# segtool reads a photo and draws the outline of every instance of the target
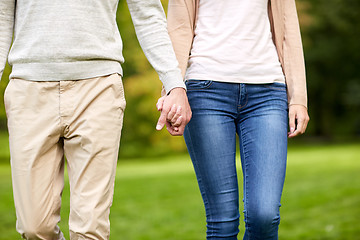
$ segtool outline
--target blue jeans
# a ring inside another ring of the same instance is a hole
[[[204,80],[187,80],[188,97],[193,115],[185,130],[184,137],[193,163],[206,212],[207,226],[207,239],[215,239],[232,240],[237,239],[239,222],[239,195],[236,166],[236,133],[239,137],[241,161],[243,177],[245,234],[243,239],[252,240],[278,239],[278,227],[280,220],[279,210],[286,169],[288,115],[287,96],[285,84],[278,83],[264,84],[247,84],[227,83]]]

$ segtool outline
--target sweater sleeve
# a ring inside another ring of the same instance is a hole
[[[1,79],[6,63],[9,50],[11,45],[13,34],[14,23],[15,15],[15,0],[1,0],[0,3],[0,79]]]
[[[150,63],[157,72],[164,86],[167,93],[174,88],[178,87],[185,88],[185,87],[175,54],[167,30],[167,25],[164,11],[162,6],[160,0],[148,0],[144,1],[140,0],[127,0],[128,5],[139,42],[146,56]]]

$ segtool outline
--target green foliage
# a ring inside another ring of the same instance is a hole
[[[4,71],[3,75],[0,82],[0,131],[6,131],[6,116],[4,104],[4,100],[3,96],[4,96],[5,89],[9,80],[9,75],[11,71],[11,69],[9,65],[7,64]]]
[[[8,140],[8,136],[7,132],[1,131],[0,132],[0,164],[9,163],[10,159],[9,145]]]
[[[360,61],[360,46],[359,42],[360,36],[360,0],[298,0],[299,13],[302,29],[307,69],[310,117],[311,117],[307,134],[314,136],[324,136],[330,138],[360,136],[360,117],[358,113],[360,109],[360,71],[358,70]],[[147,61],[139,46],[131,20],[126,1],[119,1],[119,7],[117,15],[117,19],[124,45],[123,53],[126,60],[123,66],[125,91],[127,102],[120,153],[120,157],[157,155],[185,151],[185,146],[181,137],[170,137],[165,130],[156,133],[155,128],[158,115],[155,106],[157,99],[160,95],[161,84],[157,76]],[[0,102],[0,131],[6,131],[6,118],[2,98]],[[0,93],[2,97],[7,81],[11,67],[7,66],[0,85]],[[167,1],[163,0],[162,4],[166,7]]]
[[[182,137],[172,137],[164,130],[160,132],[155,131],[155,127],[159,114],[156,110],[155,104],[160,96],[161,87],[161,83],[158,77],[146,59],[139,45],[127,6],[126,1],[119,1],[119,6],[117,14],[117,20],[124,46],[123,52],[126,62],[122,65],[124,73],[124,78],[123,78],[127,103],[125,114],[124,125],[122,133],[120,157],[151,156],[165,154],[171,152],[185,152],[185,145]],[[2,97],[0,103],[0,130],[6,131],[6,117]],[[11,67],[7,66],[0,85],[0,94],[4,94],[3,93],[8,81],[10,70]],[[166,8],[167,1],[161,1]]]
[[[129,11],[125,1],[120,1],[117,16],[118,24],[124,44],[124,48],[123,53],[126,60],[123,65],[124,73],[124,85],[127,104],[125,112],[124,124],[122,134],[120,152],[120,157],[154,156],[169,153],[184,152],[186,148],[182,137],[171,137],[165,129],[158,133],[155,128],[159,114],[156,110],[155,104],[160,96],[161,87],[162,85],[157,75],[148,62],[140,48],[131,20]],[[162,1],[165,9],[168,1]]]
[[[287,177],[284,190],[281,210],[280,239],[295,240],[305,239],[316,240],[352,240],[359,239],[360,233],[359,219],[360,213],[360,178],[358,177],[360,149],[360,144],[349,144],[345,145],[319,145],[291,147],[289,151]],[[120,160],[116,179],[114,201],[111,210],[111,239],[144,240],[192,240],[205,238],[205,215],[201,198],[191,164],[189,156],[171,157],[155,159]],[[15,212],[12,200],[10,169],[8,165],[0,165],[0,224],[1,240],[20,239],[15,229]],[[60,226],[68,240],[69,186],[66,182],[63,196]],[[244,222],[240,220],[240,235],[244,233]],[[239,186],[242,186],[241,169],[238,165],[239,175]]]
[[[154,130],[160,113],[156,109],[156,103],[159,96],[162,84],[158,79],[157,74],[153,71],[143,72],[143,75],[135,75],[131,77],[128,77],[124,84],[127,102],[127,106],[125,112],[124,125],[122,133],[120,152],[120,157],[149,156],[163,155],[170,152],[174,153],[179,152],[183,152],[185,149],[185,145],[182,137],[171,137],[164,128],[161,132]]]
[[[360,74],[359,70],[360,64],[360,2],[357,0],[302,0],[300,3],[307,5],[302,13],[310,18],[303,28],[303,35],[305,46],[305,53],[307,69],[309,100],[309,107],[311,120],[310,125],[310,132],[314,134],[330,137],[342,135],[359,136],[360,118],[358,112],[360,109]]]
[[[122,65],[125,77],[124,79],[126,82],[126,77],[134,75],[140,75],[142,74],[151,68],[144,55],[141,49],[135,33],[133,25],[131,20],[130,13],[127,7],[126,1],[119,1],[119,4],[117,14],[117,22],[123,42],[123,54],[126,62]]]

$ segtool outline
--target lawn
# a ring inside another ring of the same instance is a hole
[[[291,147],[289,151],[287,176],[281,210],[282,221],[280,227],[280,239],[291,240],[299,239],[304,240],[355,240],[360,238],[360,144],[344,144],[342,145],[320,145]],[[205,239],[204,235],[205,229],[204,212],[196,181],[189,158],[186,155],[159,159],[120,160],[117,173],[114,201],[111,211],[111,239],[140,240],[192,240]],[[5,240],[20,239],[15,229],[15,213],[12,198],[10,168],[8,164],[0,164],[0,239]],[[62,218],[60,226],[68,240],[68,231],[67,222],[69,206],[69,188],[66,184],[63,197]],[[0,158],[8,157],[0,139]],[[245,224],[241,220],[241,235]]]

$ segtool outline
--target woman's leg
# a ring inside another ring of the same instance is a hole
[[[210,81],[199,81],[195,81],[187,82],[189,103],[192,109],[192,118],[185,130],[184,136],[194,167],[199,186],[206,210],[207,228],[207,239],[214,239],[233,240],[237,239],[239,220],[238,186],[235,162],[236,142],[236,126],[234,121],[234,117],[229,113],[233,110],[231,106],[232,98],[225,99],[223,96],[229,95],[225,86],[229,87],[229,84],[214,83]]]
[[[286,89],[285,85],[276,83],[274,84],[252,85],[242,85],[243,89],[243,94],[246,95],[246,104],[241,107],[240,114],[238,119],[237,130],[240,140],[241,160],[243,172],[244,184],[244,216],[246,229],[244,239],[258,240],[273,239],[278,239],[278,227],[280,220],[279,210],[286,169],[287,149],[287,128],[288,122]]]

